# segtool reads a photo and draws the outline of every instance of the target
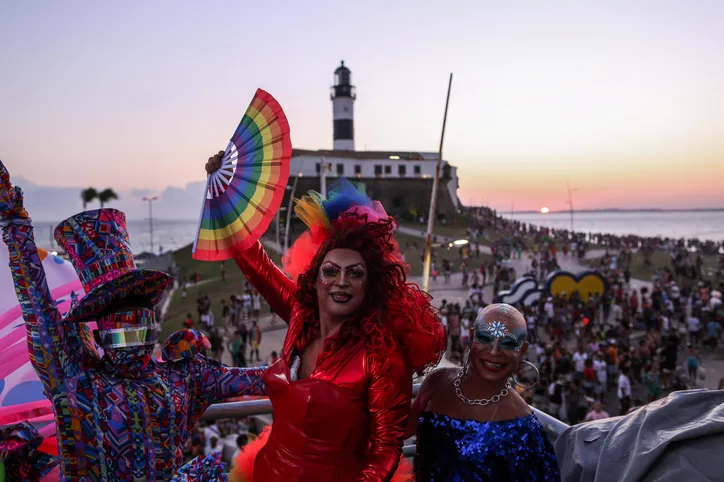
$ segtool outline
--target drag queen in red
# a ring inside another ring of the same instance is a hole
[[[378,202],[373,202],[359,189],[343,179],[326,200],[314,192],[298,201],[295,211],[309,227],[285,256],[284,267],[291,279],[275,266],[259,243],[236,257],[238,266],[275,311],[289,326],[280,359],[270,366],[263,378],[273,409],[273,424],[270,432],[266,432],[240,455],[231,477],[241,481],[268,482],[387,481],[392,480],[400,460],[411,399],[412,375],[437,364],[444,349],[444,331],[427,295],[415,285],[406,282],[406,268],[393,235],[395,225]],[[220,155],[209,159],[206,168],[210,173],[219,168]]]

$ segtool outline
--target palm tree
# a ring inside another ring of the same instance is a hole
[[[83,204],[83,209],[85,210],[88,204],[94,201],[99,196],[98,191],[94,188],[90,187],[81,191],[81,196]]]
[[[118,196],[113,189],[108,188],[98,193],[98,199],[100,203],[100,207],[103,208],[106,203],[113,200],[118,200]]]

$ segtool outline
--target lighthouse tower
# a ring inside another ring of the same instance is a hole
[[[354,125],[353,127],[354,102],[356,98],[354,86],[351,85],[351,71],[344,65],[344,61],[341,61],[341,65],[335,70],[335,82],[332,88],[331,94],[331,98],[333,106],[333,146],[334,150],[343,150],[354,151]]]

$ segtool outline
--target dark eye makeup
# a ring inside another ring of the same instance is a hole
[[[523,341],[509,336],[504,336],[499,339],[499,346],[501,349],[512,350],[518,349],[522,345]],[[481,344],[492,345],[494,344],[497,338],[488,332],[478,332],[475,336],[475,340]]]
[[[359,279],[363,278],[365,276],[366,272],[364,268],[358,265],[353,265],[346,270],[352,278]],[[326,276],[336,276],[341,272],[341,268],[333,264],[324,264],[321,269],[322,273]]]

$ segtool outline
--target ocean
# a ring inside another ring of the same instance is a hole
[[[195,237],[197,226],[197,220],[184,220],[174,221],[154,219],[153,228],[153,236],[154,252],[158,254],[160,247],[165,252],[170,250],[172,251],[183,247],[193,242]],[[135,254],[151,251],[150,225],[148,220],[129,220],[127,225],[132,249]],[[57,223],[47,222],[35,222],[35,233],[36,243],[41,247],[55,251],[58,247],[52,239],[52,233]]]
[[[715,211],[678,211],[574,212],[573,219],[573,227],[575,231],[620,235],[632,234],[645,237],[699,238],[703,240],[724,241],[724,209]],[[569,212],[559,212],[546,214],[536,213],[508,213],[498,212],[501,216],[520,221],[553,228],[570,229],[571,225],[571,217]]]
[[[635,211],[623,212],[586,212],[574,213],[574,227],[576,231],[606,233],[619,235],[632,234],[643,236],[665,236],[707,239],[724,242],[724,210],[719,211],[674,211],[639,212]],[[158,252],[160,247],[165,251],[178,249],[193,242],[198,221],[192,220],[184,221],[154,220],[154,251]],[[529,223],[556,228],[570,228],[570,213],[552,213],[544,215],[539,213],[498,213],[505,217]],[[129,221],[128,227],[132,248],[136,254],[150,251],[150,228],[148,220]],[[56,224],[48,222],[36,222],[36,240],[39,246],[53,250],[58,248],[51,241],[52,230]]]

